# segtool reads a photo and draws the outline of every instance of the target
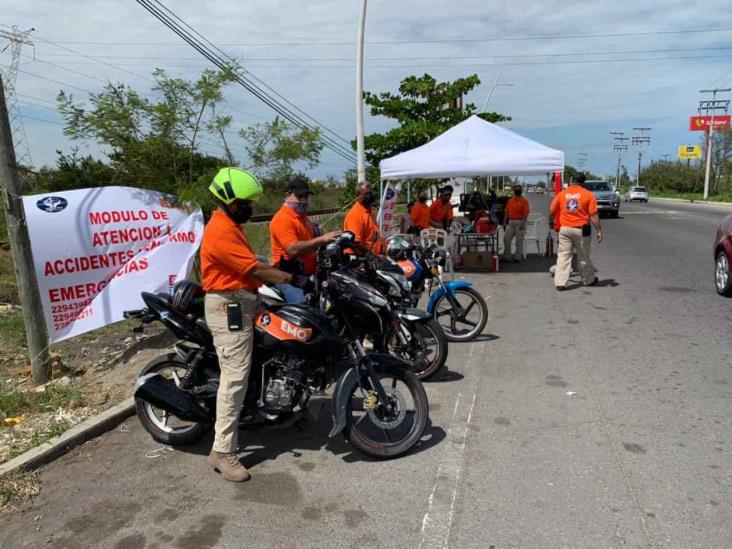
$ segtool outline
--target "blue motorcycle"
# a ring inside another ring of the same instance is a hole
[[[391,237],[387,243],[387,255],[401,267],[411,286],[409,301],[409,307],[417,307],[423,293],[427,289],[429,296],[427,310],[437,321],[449,341],[469,341],[475,339],[484,330],[488,317],[488,307],[482,295],[472,287],[472,283],[464,280],[444,282],[442,278],[442,269],[446,262],[446,253],[433,244],[425,249],[399,237]],[[437,288],[433,291],[435,284]]]

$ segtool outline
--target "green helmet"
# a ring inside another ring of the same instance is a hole
[[[242,169],[233,167],[223,168],[217,173],[209,187],[209,191],[218,199],[225,204],[229,205],[236,200],[248,200],[255,201],[259,199],[263,192],[262,186],[255,176]]]

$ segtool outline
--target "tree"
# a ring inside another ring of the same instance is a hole
[[[79,155],[79,148],[74,148],[70,154],[66,154],[61,151],[57,151],[57,160],[55,169],[44,166],[35,174],[37,187],[47,192],[64,191],[81,188],[89,188],[103,186],[105,182],[111,181],[114,177],[114,169],[103,162],[88,155],[83,157]]]
[[[319,129],[298,128],[277,117],[274,121],[270,122],[259,123],[246,129],[240,130],[240,135],[246,142],[245,148],[250,164],[248,169],[261,176],[276,180],[283,181],[293,174],[294,165],[298,162],[305,162],[309,168],[315,167],[319,162],[319,157],[323,147]]]
[[[231,121],[231,117],[216,117],[215,108],[223,99],[222,90],[233,74],[227,69],[220,71],[205,70],[196,82],[168,77],[160,68],[153,73],[156,81],[153,90],[162,97],[158,100],[146,98],[125,84],[107,84],[100,93],[90,95],[89,106],[75,103],[73,96],[61,91],[57,98],[61,115],[65,122],[64,133],[73,139],[83,141],[92,139],[108,148],[108,156],[113,173],[109,183],[149,188],[175,194],[180,184],[190,185],[202,175],[222,164],[220,160],[197,151],[201,131],[223,135]]]
[[[476,113],[477,109],[473,103],[463,104],[463,97],[480,84],[480,80],[476,74],[450,82],[439,82],[427,73],[420,77],[410,76],[401,81],[398,94],[387,92],[376,94],[364,91],[364,101],[370,108],[371,116],[382,116],[395,120],[399,125],[385,133],[375,133],[365,136],[365,155],[369,163],[376,166],[383,159],[422,145]],[[511,118],[498,113],[493,112],[479,114],[485,121],[496,122],[509,120]]]

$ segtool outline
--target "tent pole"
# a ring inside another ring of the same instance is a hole
[[[407,202],[409,202],[412,200],[411,187],[411,180],[408,180],[407,183]]]

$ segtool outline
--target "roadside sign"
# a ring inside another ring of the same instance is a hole
[[[678,147],[678,159],[698,159],[702,157],[702,149],[701,145],[686,145]]]
[[[712,117],[710,116],[690,116],[689,131],[708,131],[711,123]],[[731,124],[731,115],[720,115],[718,116],[714,116],[714,129],[729,129]]]

